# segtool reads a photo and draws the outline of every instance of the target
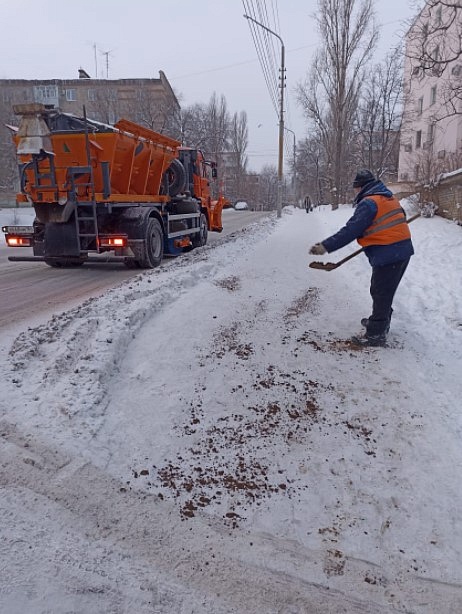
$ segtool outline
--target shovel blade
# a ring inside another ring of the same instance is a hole
[[[329,271],[334,270],[339,265],[335,263],[330,263],[328,262],[326,263],[318,261],[314,261],[309,264],[310,269],[311,268]]]

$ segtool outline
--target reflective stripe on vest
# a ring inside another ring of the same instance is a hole
[[[369,229],[364,232],[363,237],[365,237],[380,231],[398,224],[405,223],[406,221],[402,211],[401,206],[375,219]],[[394,216],[399,213],[401,217],[392,221],[387,224],[382,223],[389,218]]]
[[[362,247],[366,247],[370,245],[386,245],[405,240],[410,238],[410,232],[407,224],[405,215],[396,198],[389,198],[379,195],[367,196],[367,199],[372,200],[377,204],[377,213],[371,225],[366,230],[361,238],[358,238],[358,242]]]

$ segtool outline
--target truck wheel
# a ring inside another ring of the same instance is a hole
[[[193,235],[192,236],[191,242],[194,248],[199,247],[206,245],[208,236],[208,227],[207,220],[206,216],[202,213],[200,217],[200,232]]]
[[[146,225],[144,250],[143,257],[139,259],[138,263],[141,268],[156,268],[161,262],[163,254],[163,234],[161,226],[158,220],[150,217]]]
[[[174,203],[172,209],[172,213],[177,214],[184,214],[195,213],[199,212],[199,206],[197,202],[190,200],[184,200],[186,201],[181,201]]]
[[[81,260],[71,259],[67,259],[55,260],[45,259],[44,262],[49,266],[55,268],[76,268],[82,266],[84,262]]]
[[[129,269],[139,269],[140,267],[140,265],[138,261],[132,258],[126,258],[124,261],[124,265]]]

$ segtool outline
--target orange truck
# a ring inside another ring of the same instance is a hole
[[[112,126],[88,119],[84,109],[83,118],[48,109],[43,104],[16,104],[13,109],[20,119],[19,128],[12,128],[18,159],[21,191],[17,196],[18,203],[29,203],[35,210],[35,219],[32,226],[6,226],[2,228],[9,247],[33,247],[33,256],[10,256],[8,260],[40,260],[53,267],[72,267],[91,261],[123,262],[128,268],[153,268],[160,264],[164,254],[175,255],[206,244],[208,231],[222,232],[221,212],[228,202],[222,195],[213,200],[211,187],[217,176],[216,164],[205,159],[200,150],[183,147],[178,141],[126,120],[121,120]]]

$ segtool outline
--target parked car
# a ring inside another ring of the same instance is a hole
[[[234,209],[237,210],[248,210],[249,208],[247,202],[243,201],[237,201],[234,206]]]

